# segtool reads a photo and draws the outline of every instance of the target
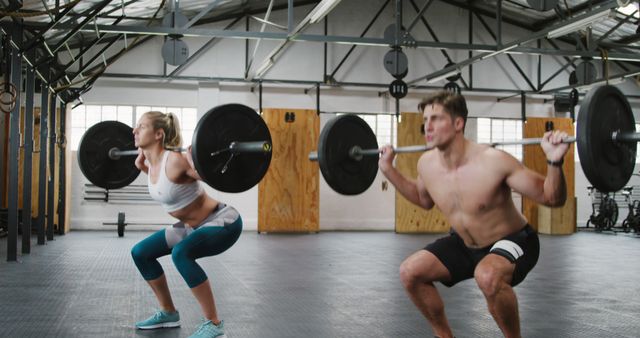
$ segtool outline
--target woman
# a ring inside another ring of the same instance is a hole
[[[158,300],[160,308],[154,315],[135,324],[138,329],[153,329],[180,326],[178,312],[173,303],[164,272],[157,259],[170,253],[176,267],[188,285],[201,307],[204,316],[203,321],[191,338],[223,336],[223,322],[218,319],[216,308],[210,284],[205,273],[195,260],[202,257],[220,254],[232,246],[240,236],[242,228],[242,219],[235,209],[209,197],[197,181],[201,179],[195,170],[189,149],[185,154],[170,150],[181,147],[181,138],[179,124],[175,115],[152,111],[143,114],[133,132],[139,153],[135,163],[138,168],[148,174],[148,183],[150,195],[161,204],[170,215],[176,218],[178,222],[151,235],[134,246],[131,253],[136,266],[150,286]]]

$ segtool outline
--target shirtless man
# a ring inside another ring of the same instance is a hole
[[[452,232],[408,257],[400,266],[400,276],[408,295],[428,321],[437,337],[454,337],[445,314],[443,302],[433,282],[440,282],[449,287],[463,280],[474,278],[487,301],[489,310],[505,337],[521,337],[517,299],[512,287],[520,283],[537,263],[539,252],[538,236],[515,206],[511,196],[512,190],[543,205],[553,207],[562,206],[566,199],[566,186],[562,168],[563,158],[570,145],[561,142],[566,133],[556,131],[545,133],[541,146],[547,158],[548,165],[546,178],[527,168],[506,152],[464,138],[467,111],[464,96],[447,92],[439,92],[421,102],[418,107],[423,112],[425,140],[433,149],[424,153],[417,162],[418,176],[415,180],[404,177],[393,165],[394,154],[391,146],[383,147],[379,163],[380,170],[402,195],[415,204],[428,210],[437,205],[452,226]]]

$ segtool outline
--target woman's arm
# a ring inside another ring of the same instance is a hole
[[[192,156],[191,152],[192,148],[193,147],[189,146],[186,151],[182,154],[186,160],[188,164],[188,166],[186,169],[186,175],[194,179],[202,181],[201,177],[196,170],[194,165]]]
[[[138,148],[138,155],[135,161],[135,165],[138,169],[142,171],[146,174],[148,174],[148,167],[145,162],[146,158],[142,150],[143,149]]]

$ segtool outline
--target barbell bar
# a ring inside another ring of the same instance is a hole
[[[495,142],[481,143],[492,147],[510,145],[538,145],[542,143],[543,138],[526,138],[519,140],[499,141]],[[360,160],[364,156],[378,156],[382,150],[382,148],[372,149],[363,149],[358,146],[353,146],[348,153],[350,157],[356,160]],[[636,132],[621,132],[615,131],[611,133],[611,140],[615,142],[640,142],[640,133]],[[393,148],[394,153],[411,153],[428,151],[434,148],[433,146],[423,145],[414,145],[412,146],[405,146]],[[573,143],[577,142],[577,138],[571,136],[563,139],[561,143]],[[309,160],[314,161],[318,161],[318,152],[309,152]]]
[[[492,147],[508,145],[538,145],[542,143],[542,138],[526,138],[520,140],[502,141],[486,143],[481,143]],[[367,149],[363,149],[356,145],[349,150],[348,155],[351,158],[355,160],[361,160],[363,156],[378,156],[381,152],[383,148]],[[415,145],[411,146],[393,147],[394,153],[412,153],[429,151],[434,148],[433,146],[423,145]],[[309,152],[309,160],[314,161],[318,161],[318,152]],[[576,142],[576,137],[567,137],[562,140],[562,143],[572,143]],[[619,141],[623,134],[618,134],[616,135],[612,135],[612,139]]]
[[[240,142],[232,141],[228,147],[212,152],[210,156],[215,156],[227,151],[235,154],[248,153],[267,153],[271,151],[271,143],[266,141],[246,142]],[[109,158],[116,160],[123,156],[137,156],[139,152],[136,150],[121,150],[115,147],[109,150],[108,153]],[[177,148],[169,150],[180,152],[186,152],[187,148]]]
[[[606,85],[594,88],[586,95],[580,106],[577,124],[577,136],[564,138],[562,143],[576,143],[581,165],[588,180],[598,190],[604,192],[619,191],[630,180],[635,165],[637,144],[640,140],[640,133],[635,131],[635,120],[630,106],[625,96],[615,87]],[[318,145],[318,151],[309,153],[309,160],[318,161],[323,176],[331,188],[341,194],[352,195],[364,192],[373,182],[378,170],[378,156],[380,152],[375,135],[367,123],[356,115],[340,115],[327,122],[320,135]],[[542,143],[542,138],[528,138],[519,140],[485,143],[490,146],[507,145],[534,145]],[[425,152],[433,148],[426,145],[411,146],[394,148],[395,153]]]

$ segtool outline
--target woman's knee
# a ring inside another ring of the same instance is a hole
[[[147,259],[149,257],[146,257],[145,252],[146,252],[140,242],[131,249],[131,255],[134,261],[138,262],[139,261],[143,261]]]
[[[177,265],[184,264],[185,261],[187,261],[191,260],[188,248],[182,245],[178,244],[172,250],[172,254],[171,252],[173,262]]]

